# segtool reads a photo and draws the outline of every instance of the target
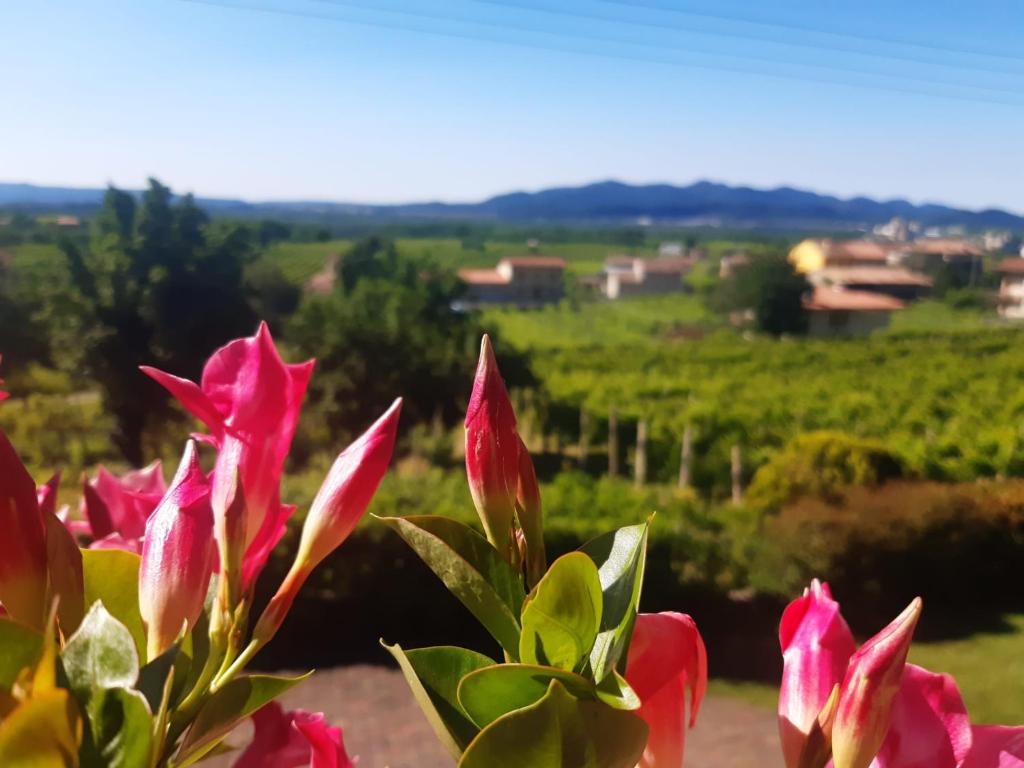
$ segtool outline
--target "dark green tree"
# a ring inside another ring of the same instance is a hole
[[[802,334],[806,332],[808,322],[807,313],[803,305],[803,299],[813,289],[803,274],[797,272],[784,253],[775,252],[751,257],[749,263],[739,268],[734,277],[721,283],[714,301],[718,308],[728,311],[753,311],[755,326],[762,332],[777,336],[785,334]]]
[[[388,241],[373,237],[355,243],[339,262],[336,287],[331,295],[307,298],[290,324],[287,338],[306,355],[317,358],[317,373],[313,379],[310,395],[319,424],[330,431],[332,445],[341,444],[342,438],[366,427],[369,414],[382,412],[398,394],[404,397],[403,423],[427,422],[439,414],[448,424],[456,421],[468,397],[480,337],[484,330],[475,315],[455,312],[450,307],[464,289],[456,277],[425,258],[404,256]],[[511,385],[532,382],[526,363],[507,348],[502,348],[502,370]]]
[[[61,246],[70,270],[71,295],[66,298],[75,309],[75,337],[66,341],[66,358],[79,361],[83,370],[99,384],[106,404],[116,421],[115,443],[128,461],[138,464],[143,460],[142,437],[150,418],[167,412],[167,398],[161,388],[137,371],[139,365],[153,365],[193,379],[200,374],[203,362],[215,348],[231,338],[253,331],[256,318],[246,298],[243,269],[255,254],[249,233],[239,227],[215,228],[189,195],[175,201],[170,190],[153,179],[139,201],[128,193],[110,187],[86,248],[65,241]]]

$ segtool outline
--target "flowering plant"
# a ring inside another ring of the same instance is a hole
[[[486,536],[455,520],[434,516],[384,518],[491,634],[504,655],[500,661],[467,649],[449,646],[409,650],[387,645],[437,734],[463,768],[501,768],[508,766],[601,768],[663,768],[682,765],[687,688],[692,725],[707,683],[705,647],[691,617],[675,613],[638,615],[649,523],[626,527],[600,537],[548,565],[545,557],[541,500],[532,460],[517,432],[515,416],[489,341],[484,338],[466,420],[466,467],[470,490]]]
[[[147,368],[210,432],[196,439],[211,444],[218,454],[209,475],[200,466],[196,440],[187,441],[175,478],[166,487],[159,463],[119,479],[104,470],[83,488],[83,520],[69,521],[67,510],[57,510],[58,476],[38,489],[3,432],[0,437],[0,766],[107,766],[184,768],[224,749],[223,740],[238,723],[251,716],[256,727],[253,743],[233,764],[238,768],[307,765],[350,768],[340,729],[328,727],[322,715],[284,711],[272,700],[304,679],[244,673],[245,665],[274,635],[311,570],[349,535],[363,514],[391,460],[401,404],[400,400],[338,457],[308,512],[291,570],[249,634],[249,618],[255,583],[295,507],[280,503],[280,480],[313,364],[287,365],[281,360],[265,324],[255,336],[230,342],[211,357],[198,384]]]

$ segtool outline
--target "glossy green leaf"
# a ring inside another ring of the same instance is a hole
[[[0,618],[0,690],[9,690],[23,669],[34,666],[40,659],[43,649],[43,637],[39,632],[12,620]]]
[[[597,684],[595,691],[597,698],[612,707],[629,711],[639,709],[642,703],[638,696],[625,679],[617,671],[613,671]]]
[[[644,571],[649,525],[647,523],[621,528],[598,537],[582,547],[580,551],[588,555],[597,566],[601,585],[603,610],[599,634],[591,651],[590,660],[595,680],[601,681],[614,670],[627,651],[639,603]]]
[[[173,674],[179,663],[179,658],[181,654],[180,647],[176,644],[159,656],[142,667],[139,672],[137,688],[144,696],[152,712],[157,712],[163,697],[165,686],[169,676]]]
[[[0,766],[23,768],[65,768],[76,764],[81,728],[80,718],[74,700],[68,691],[61,689],[54,689],[31,697],[19,705],[0,722]]]
[[[140,559],[138,555],[126,551],[110,549],[106,550],[82,550],[84,583],[84,604],[88,610],[97,600],[101,600],[109,613],[128,628],[135,642],[139,659],[144,661],[146,653],[145,631],[139,609],[138,596],[138,575]]]
[[[557,679],[577,698],[593,698],[593,684],[582,676],[556,668],[529,664],[500,664],[482,668],[465,675],[458,685],[458,700],[466,713],[478,728],[483,728],[507,713],[533,704],[541,699],[547,692],[551,681]]]
[[[138,678],[139,662],[133,638],[127,628],[109,613],[102,602],[96,602],[92,606],[77,630],[68,640],[62,653],[63,666],[67,676],[70,688],[81,703],[85,704],[96,690],[116,688],[133,688]]]
[[[494,721],[478,735],[466,750],[459,764],[459,768],[614,768],[635,768],[642,754],[647,740],[647,726],[639,717],[595,701],[578,700],[568,693],[559,681],[553,680],[543,698],[531,706],[511,712]]]
[[[186,735],[179,752],[179,758],[175,765],[182,768],[198,761],[217,745],[238,723],[266,704],[309,677],[311,673],[295,678],[264,675],[250,675],[234,679],[210,697],[200,710]]]
[[[494,661],[484,655],[465,649],[447,646],[417,649],[406,651],[397,645],[383,645],[397,661],[418,703],[438,737],[455,758],[459,758],[465,748],[475,736],[478,730],[461,705],[458,698],[458,682],[466,675],[476,670],[494,665]]]
[[[519,651],[522,662],[574,671],[584,667],[598,633],[602,615],[602,598],[600,581],[597,567],[588,555],[574,551],[555,561],[533,591],[522,609],[522,628]]]
[[[454,594],[475,616],[513,659],[518,659],[520,640],[519,616],[525,595],[520,577],[485,538],[467,525],[439,516],[411,516],[403,518],[397,517],[379,518],[403,538]]]
[[[87,708],[89,719],[89,739],[82,751],[82,768],[135,768],[148,765],[153,747],[153,718],[145,698],[139,692],[119,688],[98,691],[92,698]]]

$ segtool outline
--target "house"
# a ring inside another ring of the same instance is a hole
[[[930,295],[933,285],[932,278],[903,268],[882,266],[850,266],[848,267],[829,267],[818,270],[808,275],[808,279],[813,285],[840,289],[886,295],[901,300],[914,300]]]
[[[682,280],[695,263],[693,259],[685,256],[646,258],[627,256],[611,256],[606,261],[603,271],[595,276],[598,290],[601,294],[610,299],[617,299],[630,296],[651,295],[685,291],[687,287]]]
[[[1007,319],[1024,319],[1024,258],[1012,257],[1001,260],[995,267],[995,272],[1000,275],[1001,279],[998,297],[998,311],[1000,316]]]
[[[463,269],[458,272],[458,276],[467,286],[466,294],[457,304],[457,309],[466,309],[482,305],[507,304],[525,308],[537,307],[560,301],[564,295],[564,274],[567,264],[562,258],[537,255],[502,258],[494,269]]]
[[[892,312],[903,309],[904,303],[900,300],[889,296],[864,291],[848,290],[825,286],[818,286],[804,300],[804,307],[808,314],[808,335],[812,337],[825,338],[861,336],[889,327]]]
[[[795,246],[790,252],[789,257],[790,261],[798,271],[807,274],[829,267],[856,266],[887,266],[890,262],[890,257],[896,247],[891,243],[881,241],[860,239],[856,240],[806,239]]]
[[[963,238],[923,238],[902,246],[893,260],[900,265],[912,270],[935,276],[944,270],[950,270],[960,285],[973,285],[981,275],[984,250],[981,246]]]
[[[740,268],[747,266],[750,262],[749,256],[744,252],[737,252],[729,253],[721,257],[719,265],[719,277],[723,280],[734,278]]]

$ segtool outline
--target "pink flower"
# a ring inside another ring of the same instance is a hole
[[[259,620],[253,635],[265,642],[277,631],[299,590],[312,570],[348,537],[364,514],[389,466],[396,438],[402,402],[399,398],[372,426],[338,456],[313,502],[309,513],[303,525],[300,543],[293,565],[281,586]]]
[[[466,470],[472,497],[488,538],[500,552],[508,552],[512,544],[512,531],[519,474],[519,440],[513,408],[496,362],[489,338],[485,335],[482,340],[479,360],[465,422]]]
[[[833,688],[843,680],[850,658],[856,649],[854,638],[840,612],[838,603],[833,600],[828,585],[815,580],[802,596],[789,604],[783,614],[779,631],[784,667],[779,700],[778,721],[783,754],[788,768],[796,768],[813,727]]]
[[[962,768],[1024,768],[1024,726],[982,726],[972,727],[972,746]]]
[[[355,763],[346,753],[341,729],[328,726],[322,713],[311,714],[300,710],[285,712],[279,703],[273,702],[266,705],[253,714],[254,734],[251,744],[233,764],[234,768],[298,768],[308,766],[312,768],[354,768]]]
[[[874,768],[957,768],[962,765],[971,747],[972,737],[970,723],[963,700],[953,678],[949,675],[933,673],[918,666],[906,664],[899,690],[893,705],[888,733],[873,764]]]
[[[834,768],[867,768],[881,747],[889,728],[893,704],[899,691],[907,656],[922,607],[921,598],[916,598],[896,619],[856,651],[851,658],[840,692],[832,734]]]
[[[519,438],[519,473],[516,498],[517,512],[522,534],[522,544],[524,551],[522,558],[525,562],[528,584],[533,585],[540,581],[546,570],[546,556],[543,535],[543,517],[540,491],[532,459],[524,443]]]
[[[314,361],[288,366],[282,361],[265,323],[261,323],[255,336],[232,341],[214,353],[205,366],[200,385],[148,367],[141,369],[168,389],[192,415],[204,422],[211,433],[208,439],[219,448],[213,483],[212,502],[216,523],[216,534],[222,558],[231,547],[242,549],[242,588],[248,590],[284,532],[286,523],[294,508],[280,503],[280,479],[296,426],[302,401],[313,369]],[[226,515],[234,494],[236,476],[240,480],[246,505],[244,525],[229,525]],[[244,541],[231,540],[244,532]]]
[[[168,649],[176,640],[185,627],[193,627],[202,611],[210,580],[214,557],[213,518],[210,503],[210,485],[199,464],[194,442],[189,441],[170,488],[147,523],[139,573],[139,595],[140,611],[147,630],[148,659],[153,659]]]
[[[0,430],[0,533],[0,601],[13,619],[36,628],[42,628],[47,610],[48,569],[45,528],[39,510],[35,483],[2,430]]]
[[[707,663],[705,646],[693,620],[686,614],[666,612],[657,614],[638,614],[628,656],[626,679],[643,703],[638,713],[650,727],[646,750],[637,768],[682,768],[687,718],[686,688],[689,688],[689,727],[693,727],[707,684]]]
[[[89,548],[114,548],[140,552],[147,521],[166,491],[161,462],[157,460],[145,468],[131,471],[118,478],[101,465],[98,470],[97,476],[83,487],[81,510],[86,524],[71,523],[69,527],[73,532],[87,535],[93,538]]]

